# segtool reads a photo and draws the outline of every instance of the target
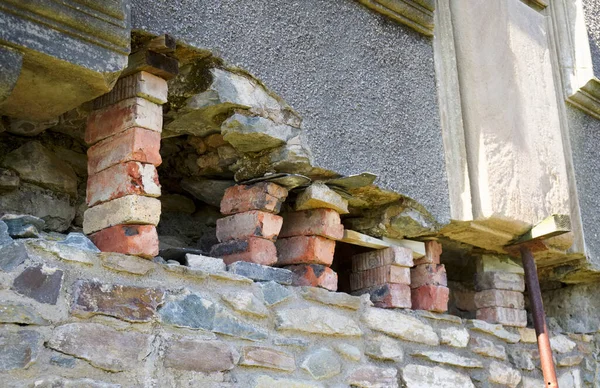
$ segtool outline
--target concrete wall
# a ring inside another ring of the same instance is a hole
[[[432,40],[369,10],[352,0],[309,0],[293,2],[260,0],[248,1],[187,0],[161,1],[132,0],[133,28],[158,33],[167,32],[195,46],[210,49],[218,56],[249,71],[286,100],[304,119],[304,130],[315,159],[315,165],[345,174],[369,171],[379,175],[379,185],[412,197],[421,203],[441,221],[449,219],[448,186],[446,177],[435,82]]]

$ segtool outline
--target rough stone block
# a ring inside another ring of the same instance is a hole
[[[16,292],[42,303],[55,305],[58,299],[62,284],[63,274],[63,270],[39,265],[34,267],[29,267],[16,277],[14,281],[11,289]]]
[[[276,123],[269,119],[258,116],[248,116],[240,113],[236,113],[223,122],[221,127],[221,131],[223,135],[223,139],[228,142],[240,152],[258,152],[267,149],[278,147],[283,145],[290,139],[298,135],[300,131],[296,128],[283,124]]]
[[[227,335],[253,341],[263,341],[268,338],[269,335],[267,331],[254,323],[244,321],[228,313],[221,308],[217,307],[212,329],[213,332]]]
[[[103,95],[94,100],[94,109],[100,109],[127,99],[137,97],[145,99],[156,104],[162,105],[167,102],[168,85],[165,79],[144,71],[142,71],[120,78],[110,92]]]
[[[128,195],[141,195],[153,197],[158,197],[161,193],[161,188],[159,183],[158,174],[155,166],[151,164],[145,164],[138,162],[127,162],[115,165],[88,177],[86,194],[88,206],[92,206]]]
[[[335,210],[329,209],[312,209],[303,211],[287,213],[283,215],[284,221],[279,237],[307,236],[314,235],[336,240],[342,239],[344,228],[341,222],[340,215]]]
[[[158,132],[162,132],[162,126],[163,122],[162,113],[162,106],[154,103],[142,98],[129,98],[91,113],[88,118],[85,136],[85,142],[91,145],[102,140],[131,128],[138,127]]]
[[[152,261],[133,256],[116,253],[103,253],[99,255],[103,266],[112,270],[122,272],[126,272],[138,275],[145,275],[158,265]]]
[[[380,267],[387,265],[394,265],[404,267],[413,267],[413,258],[412,251],[407,248],[396,246],[391,247],[367,252],[352,256],[352,271],[355,272],[363,271],[368,269]]]
[[[13,242],[13,243],[0,247],[0,269],[3,271],[9,272],[13,270],[25,261],[29,256],[24,244],[20,242]]]
[[[406,314],[398,310],[387,310],[375,308],[367,308],[363,313],[361,320],[370,329],[384,333],[394,337],[413,342],[436,346],[440,344],[439,338],[432,326],[412,316]]]
[[[311,209],[326,208],[332,209],[341,214],[348,214],[348,201],[343,198],[337,193],[324,184],[316,183],[310,186],[301,193],[298,196],[296,200],[296,211]]]
[[[411,288],[417,288],[426,285],[442,286],[447,287],[447,276],[444,264],[422,264],[418,265],[411,269]]]
[[[6,229],[3,233],[8,233],[9,237],[18,238],[32,238],[39,237],[39,232],[41,232],[45,226],[45,221],[35,216],[23,214],[5,214],[0,217],[0,219],[5,225]]]
[[[73,303],[71,307],[71,314],[82,317],[89,317],[95,315],[104,315],[111,316],[131,322],[148,322],[154,317],[157,307],[163,303],[164,291],[156,288],[135,287],[116,284],[107,284],[96,281],[90,281],[78,280],[73,287]]]
[[[357,291],[352,293],[354,295],[361,295],[367,293],[370,295],[370,299],[376,307],[383,308],[411,308],[412,304],[411,297],[411,291],[410,286],[402,284],[383,284],[385,285],[376,286]]]
[[[412,308],[416,310],[424,310],[440,312],[444,312],[448,310],[449,289],[443,286],[425,285],[411,290],[412,304]]]
[[[90,234],[112,226],[124,224],[142,224],[157,225],[160,219],[161,207],[160,200],[148,197],[135,195],[128,195],[87,209],[84,214],[83,230],[85,234]]]
[[[491,323],[496,323],[508,326],[525,327],[527,324],[527,315],[525,309],[518,309],[502,307],[487,307],[476,310],[476,318]]]
[[[12,323],[28,325],[47,325],[51,323],[42,317],[36,310],[35,308],[21,303],[9,301],[0,302],[0,323]]]
[[[103,252],[112,252],[143,257],[150,259],[158,255],[159,251],[159,241],[155,225],[116,225],[99,231],[90,235],[90,238],[99,249]]]
[[[379,360],[387,360],[391,361],[402,362],[404,355],[400,342],[385,335],[375,335],[365,340],[365,354],[374,359]]]
[[[170,337],[167,341],[168,345],[164,355],[164,363],[165,367],[181,370],[205,373],[218,372],[230,370],[234,368],[234,356],[231,347],[224,342],[215,340],[209,340],[195,339],[190,337],[176,338]]]
[[[293,307],[276,310],[276,323],[275,327],[278,331],[287,330],[297,331],[307,333],[343,336],[361,336],[363,332],[360,328],[359,324],[353,319],[334,311],[330,308],[320,307],[307,307],[303,308]]]
[[[410,285],[411,283],[411,269],[407,267],[402,267],[390,265],[385,265],[387,266],[378,267],[350,274],[350,287],[352,291],[354,291],[370,287],[386,284],[388,283]]]
[[[516,388],[520,383],[522,378],[521,373],[517,370],[509,367],[505,365],[494,361],[490,364],[489,369],[489,381],[504,386],[512,388]]]
[[[276,282],[271,280],[266,282],[260,282],[259,284],[265,303],[270,306],[280,303],[288,299],[293,295],[292,292],[285,287]],[[289,275],[291,279],[291,271]]]
[[[226,189],[220,205],[220,210],[222,214],[228,215],[245,212],[253,210],[259,210],[277,214],[280,211],[281,205],[286,198],[288,193],[286,189],[273,183],[267,182],[262,182],[252,185],[238,185],[232,186]]]
[[[253,280],[261,282],[270,282],[272,281],[281,284],[288,285],[292,285],[292,274],[289,270],[281,268],[275,268],[250,262],[238,261],[228,266],[228,271],[238,275],[244,276]],[[282,290],[276,293],[284,293]],[[274,299],[281,300],[279,297]]]
[[[266,368],[292,372],[296,370],[295,360],[294,355],[286,352],[271,348],[255,346],[244,346],[241,350],[241,354],[240,365]]]
[[[16,332],[3,331],[0,335],[0,371],[7,371],[15,369],[22,369],[27,367],[36,361],[42,345],[42,339],[41,334],[33,330],[21,330]]]
[[[185,256],[187,263],[190,268],[202,270],[211,273],[217,272],[226,271],[226,265],[223,260],[219,258],[215,258],[207,256],[187,253]]]
[[[425,256],[421,258],[415,260],[414,265],[428,264],[440,264],[440,257],[442,253],[442,245],[436,241],[431,240],[429,241],[425,241]]]
[[[18,174],[14,171],[8,169],[4,169],[0,168],[0,192],[4,192],[11,191],[19,187],[20,181]]]
[[[494,255],[484,254],[476,259],[477,268],[477,272],[506,272],[524,275],[524,270],[522,265],[523,264],[508,256],[504,255]]]
[[[468,330],[463,327],[447,327],[440,330],[441,343],[451,346],[459,348],[464,348],[468,345],[470,337]]]
[[[351,296],[342,292],[330,292],[324,289],[313,287],[302,287],[299,292],[305,299],[317,301],[323,304],[342,307],[354,310],[360,309],[361,304],[361,298],[355,296]]]
[[[282,266],[298,264],[319,264],[329,266],[332,264],[336,241],[317,236],[297,236],[278,240],[275,244],[277,248],[277,265]]]
[[[406,388],[438,388],[442,387],[453,388],[475,388],[475,386],[468,375],[437,366],[433,367],[411,364],[404,367],[402,371],[402,375]]]
[[[397,370],[395,367],[387,368],[379,367],[370,365],[367,365],[356,368],[347,378],[347,383],[352,386],[361,387],[375,387],[398,388]]]
[[[338,283],[338,275],[331,268],[315,264],[310,265],[295,265],[284,267],[292,272],[292,286],[303,286],[320,287],[332,291],[336,291]]]
[[[306,370],[310,374],[313,379],[318,380],[328,379],[341,373],[342,369],[342,365],[336,353],[328,348],[318,348],[310,353],[304,360],[301,365],[302,369]]]
[[[476,293],[474,297],[475,306],[478,308],[493,307],[505,307],[519,309],[525,309],[523,293],[514,291],[500,290],[490,289],[482,291]]]
[[[249,314],[254,316],[263,318],[269,316],[269,311],[266,307],[264,301],[260,298],[256,296],[251,292],[242,290],[237,290],[235,291],[227,292],[221,295],[221,299],[227,303],[232,308],[236,311],[245,314]]]
[[[523,292],[525,288],[524,276],[517,274],[505,272],[485,272],[476,274],[475,285],[476,290],[479,291],[490,289],[495,289],[512,291]]]
[[[275,241],[281,229],[283,222],[283,217],[262,211],[250,211],[236,214],[216,220],[216,235],[219,242],[224,242],[232,240],[242,240],[254,237],[264,238],[271,241]]]
[[[221,258],[228,265],[238,261],[242,261],[265,265],[274,265],[277,261],[277,252],[274,243],[265,239],[252,237],[244,240],[234,240],[214,245],[211,250],[210,255]]]
[[[130,161],[136,161],[144,163],[148,163],[158,166],[163,162],[159,151],[160,147],[161,134],[155,131],[134,127],[120,133],[104,140],[90,147],[87,152],[88,160],[88,174],[92,175],[114,165]]]
[[[479,337],[474,337],[470,339],[469,345],[470,349],[475,353],[482,355],[486,357],[491,357],[503,360],[506,360],[507,356],[505,347],[501,345],[495,345],[492,341]]]

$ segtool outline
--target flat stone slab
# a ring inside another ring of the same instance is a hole
[[[447,388],[475,388],[469,376],[440,367],[432,367],[410,364],[403,368],[402,372],[402,376],[407,388],[438,388],[442,387]]]
[[[165,352],[164,361],[165,367],[181,370],[208,373],[226,371],[234,368],[234,356],[231,348],[226,342],[215,340],[200,340],[195,338],[189,337],[178,338],[174,337],[166,338],[168,345]]]
[[[0,302],[0,323],[11,323],[31,325],[47,325],[51,323],[42,317],[33,307],[17,302],[5,301],[7,302]]]
[[[16,277],[11,288],[18,293],[33,299],[41,303],[50,304],[56,304],[60,291],[62,285],[63,271],[58,269],[44,266],[27,267],[21,274]]]
[[[426,324],[415,318],[405,314],[395,311],[376,308],[367,308],[361,319],[370,329],[382,332],[391,336],[410,341],[436,346],[440,343],[438,336],[430,325]]]
[[[28,259],[29,255],[25,246],[24,243],[16,241],[0,247],[0,269],[3,271],[9,272],[13,270]]]
[[[274,281],[270,281],[266,282],[262,282],[258,283],[263,295],[266,304],[270,306],[280,303],[290,298],[293,294],[290,290],[285,287]]]
[[[0,218],[6,225],[8,229],[8,233],[11,237],[18,238],[34,238],[39,237],[39,232],[41,232],[45,225],[45,221],[37,217],[29,215],[5,214]]]
[[[334,312],[327,308],[319,307],[309,307],[307,308],[292,308],[282,309],[276,312],[277,317],[276,326],[276,330],[290,330],[310,333],[330,335],[349,336],[360,336],[363,334],[357,322],[352,319],[340,314]]]
[[[306,370],[314,379],[319,380],[328,379],[341,373],[342,365],[336,353],[328,348],[319,348],[310,353],[301,364],[302,369]]]
[[[305,299],[312,300],[328,305],[332,305],[346,308],[356,310],[360,308],[362,302],[360,297],[352,296],[345,293],[332,292],[318,287],[301,287],[299,292]]]
[[[296,370],[296,367],[294,355],[290,353],[271,348],[259,346],[244,346],[241,350],[241,354],[240,365],[247,366],[252,366],[292,372]]]
[[[236,274],[241,275],[256,281],[274,281],[281,284],[288,285],[292,285],[292,272],[288,270],[280,268],[276,268],[248,262],[239,261],[228,265],[228,271]]]
[[[461,356],[450,352],[436,351],[420,351],[412,354],[413,356],[425,358],[433,362],[466,368],[483,368],[483,364],[478,360]]]
[[[26,368],[36,361],[38,355],[41,347],[42,338],[40,334],[33,330],[22,330],[17,332],[13,332],[3,331],[0,335],[0,371],[7,371],[15,369],[21,369]]]

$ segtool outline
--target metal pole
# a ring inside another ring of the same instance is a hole
[[[538,347],[540,356],[541,366],[546,387],[558,388],[558,384],[553,359],[543,305],[537,272],[532,252],[525,244],[521,244],[520,249],[525,275],[526,282],[532,309],[534,325],[537,337]]]

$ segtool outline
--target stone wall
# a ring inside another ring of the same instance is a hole
[[[284,285],[290,281],[284,277],[269,279],[271,272],[249,272],[247,266],[232,265],[227,272],[218,260],[201,270],[179,265],[165,265],[129,256],[98,252],[82,235],[42,234],[41,238],[10,240],[5,227],[0,232],[0,367],[5,387],[192,387],[324,387],[490,387],[501,386],[542,387],[542,381],[533,329],[514,329],[448,315],[405,310],[386,310],[372,307],[366,299],[316,288],[296,288]],[[556,333],[552,339],[561,388],[598,386],[597,338],[591,335]]]

